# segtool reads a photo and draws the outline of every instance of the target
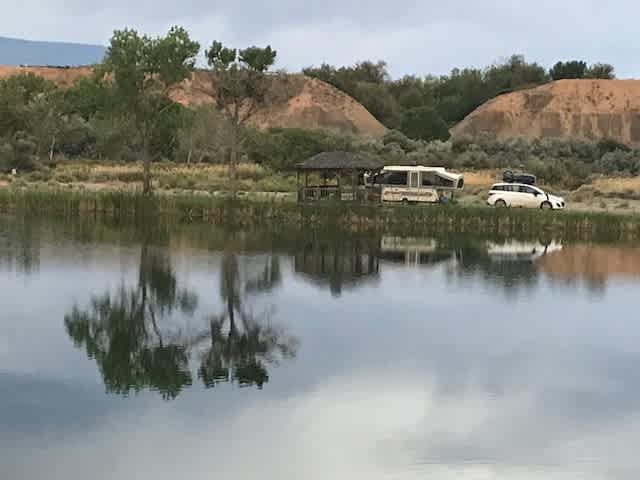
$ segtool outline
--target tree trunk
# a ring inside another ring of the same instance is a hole
[[[164,347],[164,344],[162,335],[157,323],[155,312],[152,305],[149,305],[148,308],[150,315],[153,329],[159,341],[160,347]]]
[[[229,165],[229,176],[232,183],[234,184],[236,180],[237,174],[238,148],[238,137],[237,128],[234,128],[232,135],[230,152]]]
[[[236,336],[237,332],[237,329],[235,321],[235,309],[233,301],[233,298],[230,294],[227,300],[227,313],[229,318],[230,326],[230,336]]]
[[[143,195],[148,196],[152,195],[151,163],[150,144],[149,136],[145,133],[143,144]]]
[[[49,155],[49,161],[51,165],[53,163],[55,144],[56,146],[56,140],[55,133],[52,137],[52,141],[50,146]]]
[[[151,172],[151,161],[148,155],[145,155],[143,167],[143,195],[148,196],[152,195]]]

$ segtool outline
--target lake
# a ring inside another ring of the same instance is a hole
[[[207,225],[160,226],[141,230],[125,224],[21,219],[0,216],[0,460],[2,478],[64,480],[128,478],[143,479],[436,479],[636,479],[640,474],[640,459],[635,451],[640,436],[640,323],[636,312],[640,287],[640,248],[630,244],[574,243],[558,238],[495,238],[461,234],[414,237],[336,232],[229,232]]]

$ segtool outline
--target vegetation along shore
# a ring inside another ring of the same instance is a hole
[[[482,207],[452,205],[424,206],[351,205],[344,203],[304,205],[285,201],[240,199],[179,193],[149,197],[138,192],[46,190],[0,190],[0,212],[18,215],[70,218],[91,218],[126,222],[173,221],[179,223],[193,223],[212,224],[234,229],[264,227],[272,229],[287,228],[300,228],[312,231],[336,228],[352,231],[423,234],[435,231],[447,232],[499,234],[589,240],[615,240],[636,241],[640,236],[640,215],[579,212],[580,211],[556,213],[516,209],[499,210]]]

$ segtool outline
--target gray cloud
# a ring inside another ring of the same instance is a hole
[[[80,0],[26,0],[3,7],[3,34],[35,39],[106,43],[112,30],[127,25],[152,33],[160,33],[172,24],[185,25],[202,44],[217,38],[239,45],[271,42],[280,52],[280,66],[294,70],[324,61],[340,64],[366,59],[387,59],[394,75],[444,73],[456,66],[482,66],[514,53],[524,53],[531,59],[549,65],[559,59],[576,58],[614,63],[621,77],[636,76],[635,18],[640,6],[631,0],[613,0],[605,3],[593,0],[540,0],[536,2],[512,0],[464,0],[434,1],[400,0],[389,2],[380,0],[358,1],[327,0],[323,2],[291,0],[270,1],[240,0],[229,2],[196,0],[179,2],[163,0],[114,0],[107,2]]]

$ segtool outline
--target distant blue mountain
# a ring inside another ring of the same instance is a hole
[[[101,61],[105,53],[105,47],[94,45],[52,42],[32,41],[0,37],[0,65],[22,65],[45,66],[75,66],[96,64]]]

